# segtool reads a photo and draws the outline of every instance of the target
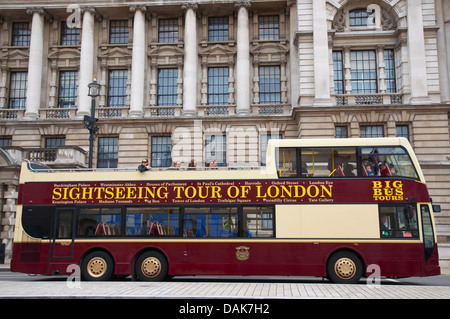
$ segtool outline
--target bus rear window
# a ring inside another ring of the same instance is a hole
[[[51,232],[53,221],[54,211],[54,207],[38,206],[35,207],[24,207],[22,214],[22,224],[25,231],[29,236],[37,238],[52,238],[52,232]]]
[[[298,176],[297,171],[297,148],[279,148],[277,154],[278,158],[277,159],[277,169],[279,177],[283,177],[294,178]]]

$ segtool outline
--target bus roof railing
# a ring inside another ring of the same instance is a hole
[[[71,172],[130,172],[139,171],[138,168],[125,167],[121,168],[52,168],[40,163],[31,162],[27,159],[23,159],[23,161],[27,162],[27,167],[29,171],[36,173]],[[148,172],[173,171],[212,171],[219,170],[217,171],[240,170],[257,170],[264,169],[266,166],[234,166],[220,167],[222,166],[214,167],[204,167],[198,166],[194,168],[188,167],[152,167]]]

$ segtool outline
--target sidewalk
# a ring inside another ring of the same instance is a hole
[[[12,260],[8,259],[5,258],[5,262],[4,264],[0,264],[0,271],[10,271],[10,261]]]
[[[0,299],[11,298],[79,299],[88,298],[95,299],[99,298],[132,299],[262,299],[380,299],[388,300],[395,299],[450,299],[450,287],[432,286],[384,285],[368,285],[364,284],[352,285],[338,285],[327,283],[313,283],[233,282],[179,282],[175,281],[159,282],[137,282],[133,281],[115,282],[69,282],[65,281],[0,281]]]

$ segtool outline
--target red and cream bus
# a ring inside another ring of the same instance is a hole
[[[257,169],[215,168],[152,170],[141,173],[135,169],[95,170],[31,170],[25,162],[21,171],[11,271],[16,272],[51,275],[68,273],[68,265],[79,265],[84,280],[106,280],[115,275],[131,275],[138,280],[162,280],[170,276],[195,275],[326,276],[333,282],[354,283],[364,276],[369,265],[377,265],[382,277],[432,276],[440,274],[434,221],[432,204],[421,168],[408,141],[402,138],[381,138],[383,139],[270,140],[267,150],[267,167]]]

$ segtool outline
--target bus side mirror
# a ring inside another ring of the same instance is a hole
[[[441,206],[439,205],[432,205],[433,212],[436,213],[440,213],[441,211]]]

